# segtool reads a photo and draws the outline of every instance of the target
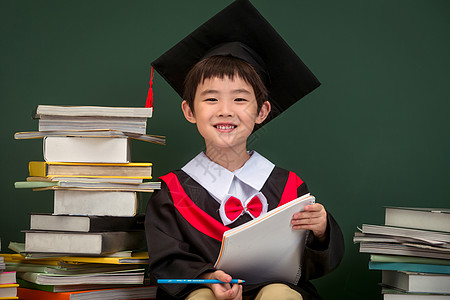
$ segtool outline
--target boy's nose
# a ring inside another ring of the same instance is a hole
[[[234,114],[234,112],[232,108],[232,105],[226,102],[226,101],[222,101],[218,109],[218,116],[223,117],[232,117]]]

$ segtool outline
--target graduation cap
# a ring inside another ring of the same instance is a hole
[[[169,83],[179,95],[183,97],[185,77],[192,67],[198,62],[204,58],[216,55],[233,56],[244,60],[251,64],[262,78],[269,92],[269,99],[272,109],[268,117],[261,126],[273,119],[300,99],[318,87],[320,83],[314,75],[270,24],[248,0],[236,0],[202,25],[152,63],[153,68]]]

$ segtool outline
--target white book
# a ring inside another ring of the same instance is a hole
[[[136,107],[117,107],[95,106],[66,106],[44,105],[38,105],[35,112],[34,117],[39,119],[42,115],[65,116],[98,116],[121,117],[137,117],[152,118],[152,108]]]
[[[291,220],[295,212],[303,211],[305,206],[315,203],[315,197],[307,194],[268,212],[264,215],[242,225],[225,232],[223,238],[220,252],[214,267],[223,270],[234,278],[244,280],[249,284],[275,280],[281,280],[296,284],[301,276],[301,264],[308,230],[293,230],[291,226]]]
[[[144,230],[144,220],[145,218],[143,214],[138,214],[133,217],[97,216],[60,215],[55,215],[43,213],[34,213],[30,215],[30,230],[56,231],[83,232],[119,231]]]
[[[12,284],[16,283],[16,272],[14,271],[9,271],[7,272],[0,272],[0,284]]]
[[[39,131],[64,131],[73,130],[84,131],[108,129],[131,133],[144,135],[146,133],[147,119],[145,118],[132,118],[110,117],[83,117],[61,116],[50,116],[44,115],[40,117],[38,127]]]
[[[383,300],[450,300],[450,294],[437,294],[417,293],[387,293],[383,295]]]
[[[450,275],[446,274],[429,274],[409,272],[400,271],[382,270],[382,284],[408,292],[423,293],[450,293]]]
[[[19,287],[19,284],[4,284],[0,285],[0,299],[19,299],[15,297],[18,295],[17,294],[17,287]]]
[[[49,136],[81,137],[128,137],[128,138],[142,141],[155,143],[165,145],[165,137],[163,136],[142,134],[133,133],[107,129],[97,129],[95,130],[67,130],[45,131],[16,132],[14,135],[14,139],[32,139],[43,138]]]
[[[39,273],[31,272],[26,272],[19,275],[20,278],[36,284],[45,285],[69,285],[92,284],[143,284],[144,280],[144,269],[138,269],[134,270],[130,270],[126,272],[114,272],[89,274],[71,275],[66,276],[58,274]]]
[[[424,230],[407,228],[390,226],[363,224],[362,227],[362,233],[384,235],[398,237],[411,238],[416,239],[423,242],[432,244],[434,240],[434,242],[450,242],[450,233],[433,231]]]
[[[113,137],[109,138],[89,137],[68,137],[45,137],[43,140],[43,153],[45,161],[62,162],[71,162],[116,163],[128,163],[131,157],[130,140],[127,138]]]
[[[135,250],[144,247],[145,243],[145,236],[144,231],[132,231],[128,232],[122,231],[98,232],[94,233],[79,232],[30,231],[25,231],[25,253],[36,253],[78,255],[101,255],[109,253],[127,250]]]
[[[385,207],[385,225],[395,226],[437,231],[450,232],[450,209],[440,208],[423,208],[401,207]]]
[[[141,178],[131,178],[119,177],[115,178],[107,177],[70,177],[50,176],[42,177],[36,176],[32,176],[34,177],[27,177],[27,181],[51,181],[49,182],[56,181],[60,181],[83,182],[94,182],[96,183],[100,182],[115,183],[123,183],[136,184],[143,183],[143,179]]]
[[[54,190],[54,215],[86,215],[109,216],[121,216],[128,217],[133,216],[137,213],[138,205],[137,196],[136,192],[124,192],[102,191],[91,191],[69,190]]]

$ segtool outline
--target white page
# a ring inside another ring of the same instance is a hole
[[[280,280],[293,283],[297,283],[300,277],[301,259],[304,249],[307,230],[293,230],[291,224],[292,217],[296,212],[303,211],[305,206],[315,203],[315,197],[307,194],[271,211],[266,214],[233,229],[226,231],[223,238],[221,251],[215,265],[216,268],[224,271],[236,279],[242,279],[249,283],[255,283],[273,280]]]

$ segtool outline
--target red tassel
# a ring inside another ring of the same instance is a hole
[[[145,107],[148,108],[152,108],[153,106],[153,89],[152,89],[154,73],[153,66],[151,68],[151,75],[149,85],[150,85],[149,88],[147,97]]]

